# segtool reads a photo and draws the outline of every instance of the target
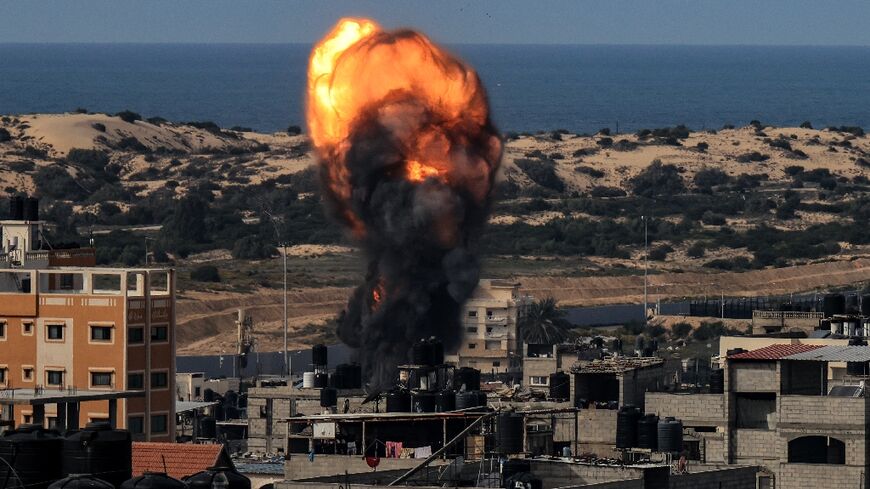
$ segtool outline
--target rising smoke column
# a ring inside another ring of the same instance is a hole
[[[459,309],[478,283],[479,265],[472,248],[487,218],[495,174],[501,158],[502,144],[490,119],[486,93],[475,71],[418,33],[410,30],[384,31],[370,20],[344,19],[312,50],[308,75],[307,122],[319,162],[325,197],[336,219],[345,226],[368,258],[366,281],[356,288],[339,320],[338,337],[358,351],[363,370],[375,389],[388,388],[395,378],[396,366],[408,361],[412,343],[434,335],[442,341],[447,352],[456,352],[462,337]]]

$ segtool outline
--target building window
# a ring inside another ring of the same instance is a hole
[[[469,343],[468,346],[469,349],[474,349],[476,348],[476,344],[474,343]]]
[[[151,341],[153,342],[162,341],[166,341],[168,338],[168,326],[151,326]]]
[[[130,416],[128,418],[127,427],[128,431],[132,434],[144,434],[144,416]]]
[[[32,415],[30,414],[25,414],[23,415],[22,416],[22,423],[25,424],[32,424]]]
[[[30,382],[33,381],[33,367],[22,367],[22,380],[26,382]]]
[[[91,372],[91,387],[112,387],[113,381],[112,383],[113,376],[113,372]]]
[[[33,323],[30,321],[22,321],[22,335],[29,336],[33,335]]]
[[[6,322],[4,321],[0,321],[0,339],[5,339],[6,337]]]
[[[97,342],[112,342],[112,334],[113,326],[90,326],[90,336],[92,341]]]
[[[55,416],[46,416],[46,418],[47,428],[51,430],[60,428],[59,427],[58,418]]]
[[[493,367],[500,367],[500,361],[493,361],[492,364]]]
[[[168,374],[165,372],[151,372],[151,389],[162,388],[166,388],[168,385]]]
[[[529,382],[531,386],[547,386],[550,379],[546,376],[530,376],[530,382]]]
[[[159,415],[151,415],[151,434],[161,434],[167,432],[167,415],[163,414]]]
[[[53,386],[62,386],[64,381],[64,372],[61,370],[46,370],[46,384]]]
[[[47,340],[62,341],[64,338],[64,324],[48,324],[47,327]]]
[[[129,373],[127,380],[127,389],[135,390],[144,389],[144,373]]]
[[[201,397],[201,387],[196,386],[194,390],[194,397],[198,399]]]
[[[7,381],[7,371],[8,369],[4,367],[0,367],[0,385],[5,385]]]
[[[468,311],[468,317],[473,317],[471,318],[477,317],[477,311],[475,310],[471,310],[473,311]]]
[[[467,333],[477,333],[478,329],[476,326],[471,326],[466,328]]]
[[[70,290],[74,288],[74,274],[60,274],[60,289],[65,290]]]
[[[144,327],[131,327],[128,331],[128,344],[140,344],[144,343]]]

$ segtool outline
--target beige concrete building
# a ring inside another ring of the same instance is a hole
[[[96,268],[94,249],[62,250],[42,250],[42,221],[28,221],[2,221],[3,252],[0,256],[0,388],[10,396],[17,390],[66,393],[81,391],[114,391],[143,390],[145,397],[120,400],[116,403],[83,402],[78,413],[66,413],[62,421],[53,406],[39,407],[16,406],[4,414],[7,424],[37,423],[71,425],[82,425],[90,421],[115,420],[118,427],[129,429],[138,440],[174,440],[175,340],[175,275],[172,269]]]
[[[462,313],[462,319],[465,335],[462,345],[457,353],[446,357],[446,361],[454,363],[458,367],[470,367],[478,369],[483,373],[495,373],[518,372],[521,367],[521,354],[519,348],[517,327],[525,306],[532,300],[527,296],[521,295],[520,284],[507,281],[482,279],[471,297],[465,304]]]

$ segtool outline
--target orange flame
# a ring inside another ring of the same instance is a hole
[[[347,18],[340,21],[327,36],[316,45],[311,54],[308,74],[307,119],[311,138],[319,160],[324,168],[324,179],[330,194],[339,204],[339,211],[358,239],[365,235],[365,225],[349,203],[353,192],[347,160],[353,137],[364,117],[373,118],[392,133],[402,161],[378,162],[383,165],[401,165],[402,170],[389,173],[413,183],[419,183],[431,178],[455,187],[462,187],[480,204],[488,198],[501,151],[501,141],[490,131],[487,99],[478,76],[472,69],[435,45],[423,35],[412,31],[385,32],[372,20]],[[485,154],[475,154],[455,149],[470,146],[487,148]]]

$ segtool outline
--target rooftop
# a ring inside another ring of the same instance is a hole
[[[38,390],[31,388],[26,389],[20,388],[13,389],[0,389],[0,405],[34,405],[63,403],[136,398],[145,396],[145,391],[127,391],[93,390],[64,389],[60,390],[42,389]]]
[[[854,345],[830,345],[790,355],[783,359],[790,360],[820,361],[824,362],[859,362],[861,363],[870,362],[870,346]]]
[[[180,479],[219,465],[227,465],[232,466],[232,462],[225,452],[222,444],[187,444],[143,442],[134,442],[132,448],[132,473],[134,477],[141,475],[146,472],[166,472],[169,476]]]
[[[574,364],[571,369],[573,373],[623,373],[644,368],[661,366],[664,362],[663,359],[656,357],[611,357],[602,359],[589,361],[581,361]]]
[[[789,356],[821,348],[821,345],[795,344],[776,344],[746,352],[730,355],[727,356],[728,360],[779,360]]]

